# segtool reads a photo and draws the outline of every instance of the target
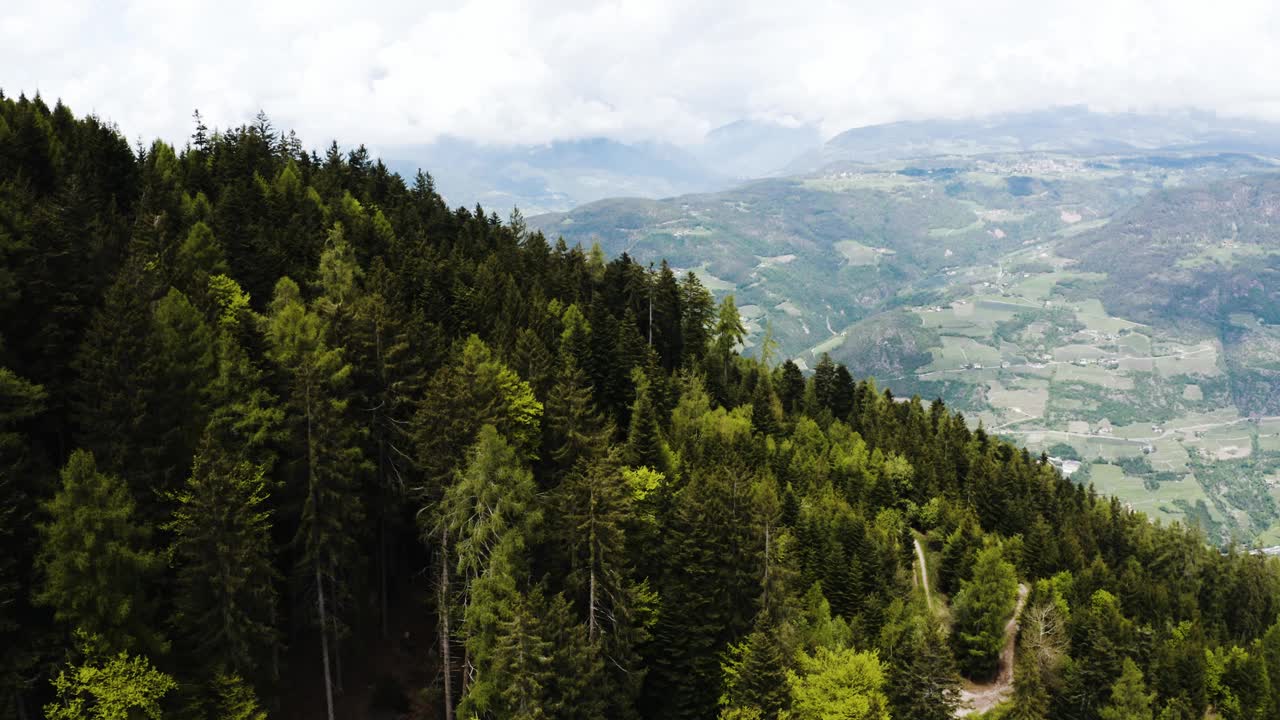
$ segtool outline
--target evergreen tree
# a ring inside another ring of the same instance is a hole
[[[174,535],[171,553],[178,566],[177,619],[178,635],[196,663],[237,673],[251,672],[274,642],[275,571],[270,561],[270,513],[265,505],[268,497],[262,468],[229,459],[207,440],[197,455],[186,487],[171,498],[177,505],[165,529]]]
[[[660,433],[657,413],[650,392],[650,383],[642,371],[637,370],[632,374],[636,387],[636,399],[631,412],[631,419],[624,458],[626,463],[634,467],[648,467],[670,476],[672,469],[672,462],[669,449]]]
[[[39,526],[42,544],[36,560],[42,581],[34,601],[53,609],[55,618],[69,627],[81,629],[97,638],[95,644],[107,652],[143,649],[152,652],[162,652],[166,645],[155,630],[152,599],[148,597],[148,582],[161,567],[161,559],[149,546],[149,530],[135,521],[134,504],[123,482],[116,476],[99,473],[92,453],[77,449],[61,472],[61,485],[53,500],[45,507],[51,521]]]
[[[267,720],[267,713],[262,709],[252,688],[237,675],[218,674],[214,679],[213,683],[216,700],[213,716],[216,720]]]
[[[720,700],[722,708],[721,717],[748,712],[764,720],[773,720],[787,707],[789,699],[786,671],[788,665],[775,630],[768,622],[764,614],[758,617],[754,629],[743,641],[730,647],[727,654],[729,658],[723,666],[725,688]]]
[[[934,621],[917,612],[909,612],[899,626],[888,625],[881,631],[881,647],[886,651],[886,691],[895,717],[907,717],[922,720],[946,720],[953,717],[960,701],[959,680],[956,664],[941,627]]]
[[[605,449],[614,430],[595,407],[585,373],[579,368],[570,356],[565,361],[547,397],[543,439],[543,459],[554,463],[553,476],[561,476],[582,461],[598,457]]]
[[[342,348],[328,345],[326,319],[304,305],[297,285],[285,277],[277,285],[266,327],[270,357],[289,380],[288,402],[297,426],[294,431],[299,450],[296,460],[306,488],[295,542],[301,550],[299,573],[309,583],[316,602],[316,619],[320,631],[328,713],[333,718],[331,662],[341,659],[337,644],[342,632],[340,609],[351,590],[348,579],[353,573],[355,561],[355,540],[350,529],[358,526],[363,513],[355,487],[355,477],[363,465],[359,445],[345,416],[347,407],[346,386],[352,368],[344,362]],[[330,658],[331,640],[335,648]],[[337,682],[341,685],[340,669]]]
[[[803,399],[805,384],[804,378],[797,364],[792,359],[786,359],[782,365],[779,387],[779,395],[784,410],[788,413],[792,413],[798,410]]]
[[[1111,702],[1100,710],[1099,717],[1103,720],[1153,720],[1152,703],[1155,695],[1147,693],[1142,673],[1132,659],[1124,658],[1122,672],[1119,678],[1111,688]]]
[[[994,677],[998,669],[1000,652],[1004,642],[1004,626],[1013,613],[1018,591],[1016,573],[1013,565],[1007,562],[1000,547],[993,544],[979,552],[973,571],[972,579],[962,582],[960,591],[955,600],[955,628],[954,641],[961,668],[970,678],[984,679]]]
[[[683,351],[690,364],[695,366],[706,354],[710,341],[711,324],[715,317],[715,309],[713,297],[693,272],[687,272],[680,284],[681,331]]]

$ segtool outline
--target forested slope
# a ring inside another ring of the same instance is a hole
[[[1280,574],[1264,557],[1210,548],[1196,529],[1160,526],[1062,478],[1047,461],[974,430],[939,402],[903,401],[828,360],[807,379],[793,363],[737,355],[744,331],[731,297],[717,305],[696,278],[565,245],[484,212],[447,208],[424,173],[408,184],[360,149],[317,156],[266,121],[213,134],[200,125],[187,147],[132,147],[104,121],[24,98],[0,100],[0,544],[0,708],[17,717],[172,717],[667,718],[949,718],[955,709],[959,676],[994,677],[1019,581],[1029,584],[1011,714],[1019,718],[1202,717],[1210,706],[1224,718],[1280,717]],[[934,616],[912,583],[913,529],[939,554],[938,589],[951,598],[949,617]],[[372,650],[400,644],[398,667],[371,678]]]

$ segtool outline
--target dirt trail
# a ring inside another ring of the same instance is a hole
[[[1013,688],[1013,670],[1018,623],[1026,601],[1029,589],[1024,583],[1018,586],[1018,596],[1013,615],[1005,626],[1005,643],[1001,652],[999,671],[995,680],[985,684],[978,684],[967,681],[963,683],[961,694],[961,704],[956,713],[956,717],[963,717],[973,714],[986,712],[1010,696]]]
[[[914,545],[916,554],[920,568],[920,579],[924,592],[928,609],[933,610],[931,591],[927,573],[927,565],[922,546],[919,539],[914,539]]]

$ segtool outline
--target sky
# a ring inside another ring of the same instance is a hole
[[[593,137],[693,144],[714,127],[740,119],[817,125],[827,137],[852,127],[904,119],[964,117],[1079,103],[1103,111],[1211,110],[1224,114],[1280,120],[1280,3],[1248,0],[1163,0],[1158,2],[983,0],[954,1],[660,0],[585,3],[572,0],[326,0],[182,2],[177,0],[2,0],[0,10],[0,88],[8,95],[36,93],[115,122],[130,139],[160,137],[179,144],[191,134],[193,109],[199,109],[210,127],[238,126],[264,109],[278,128],[295,128],[308,147],[363,142],[373,147],[427,143],[444,134],[492,144],[524,144]]]

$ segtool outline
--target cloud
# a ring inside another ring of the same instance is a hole
[[[9,94],[37,92],[115,121],[130,137],[182,139],[190,134],[192,109],[198,106],[211,126],[243,124],[264,108],[279,127],[296,128],[308,144],[367,142],[372,147],[423,143],[445,134],[491,143],[535,143],[593,136],[692,143],[717,125],[746,117],[818,124],[827,135],[863,124],[937,116],[967,116],[1064,104],[1086,104],[1104,110],[1214,109],[1222,113],[1280,119],[1280,88],[1272,74],[1280,64],[1280,9],[1272,2],[1245,0],[1229,2],[1088,0],[1030,3],[1012,0],[863,2],[748,0],[623,0],[591,3],[572,0],[455,0],[376,3],[225,1],[198,4],[165,0],[45,0],[12,4],[0,12],[0,86]]]

